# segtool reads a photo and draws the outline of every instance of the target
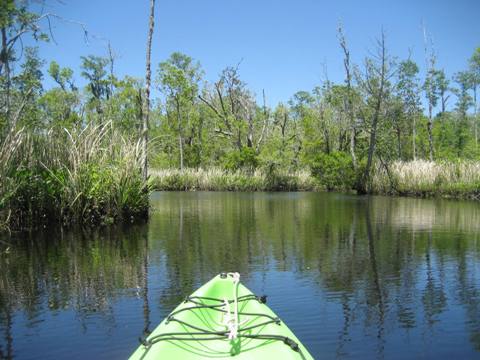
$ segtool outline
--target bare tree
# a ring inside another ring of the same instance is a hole
[[[148,129],[149,125],[150,103],[150,96],[151,74],[151,47],[154,28],[154,18],[155,0],[150,0],[150,7],[149,26],[147,43],[146,60],[146,76],[145,99],[145,111],[143,111],[142,134],[142,153],[143,173],[143,177],[145,181],[148,176]]]
[[[361,193],[366,193],[369,189],[372,165],[377,143],[377,135],[378,125],[381,118],[384,105],[387,94],[386,90],[389,78],[393,75],[391,69],[392,65],[391,60],[387,52],[385,42],[385,34],[382,28],[380,39],[377,39],[376,51],[371,58],[367,58],[365,62],[365,73],[364,78],[358,76],[358,80],[369,98],[366,102],[371,104],[372,108],[368,113],[372,114],[368,116],[370,119],[370,126],[368,130],[370,134],[367,163],[364,172],[363,176],[356,189]]]
[[[346,40],[341,22],[338,28],[338,38],[342,49],[344,54],[344,66],[346,78],[345,80],[347,87],[347,113],[349,118],[350,124],[350,154],[351,154],[354,167],[357,168],[357,164],[355,152],[355,143],[356,141],[355,136],[356,132],[355,125],[355,114],[353,102],[352,81],[352,67],[350,59],[350,52],[347,45]]]
[[[438,98],[438,88],[436,79],[437,75],[437,71],[435,70],[436,56],[433,47],[433,43],[432,39],[428,37],[425,25],[422,23],[424,42],[424,46],[426,69],[427,73],[424,87],[426,96],[428,101],[428,117],[427,128],[429,144],[429,157],[430,161],[433,161],[434,155],[433,135],[432,131],[433,125],[433,108],[436,106]],[[430,50],[429,47],[429,41],[430,43]]]
[[[263,138],[255,139],[255,120],[256,104],[252,94],[248,90],[245,83],[238,77],[238,65],[235,67],[228,67],[224,69],[219,80],[213,86],[213,91],[200,95],[199,99],[207,105],[214,113],[219,121],[215,131],[218,135],[232,139],[234,146],[241,150],[245,144],[249,148],[257,149]],[[265,122],[261,132],[263,133],[266,128]],[[264,117],[266,113],[264,108]]]

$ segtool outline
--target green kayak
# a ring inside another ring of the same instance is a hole
[[[275,314],[265,303],[267,298],[263,296],[256,296],[240,283],[238,273],[222,273],[208,282],[188,297],[148,336],[131,356],[130,359],[229,359],[233,357],[238,360],[245,359],[314,359],[291,331]]]

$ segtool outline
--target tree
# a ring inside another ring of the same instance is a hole
[[[417,76],[419,72],[418,64],[409,59],[404,61],[400,62],[398,69],[398,82],[396,87],[398,95],[403,103],[404,108],[404,112],[407,118],[412,124],[412,145],[413,159],[416,160],[416,142],[417,118],[420,112],[420,100],[419,93],[420,87],[418,83],[419,81]],[[431,161],[433,157],[432,145],[431,144],[430,155]],[[429,132],[431,132],[431,128]]]
[[[265,116],[269,113],[264,111],[258,112],[258,107],[253,95],[247,88],[246,83],[241,80],[239,75],[238,65],[235,67],[228,67],[223,70],[218,81],[213,84],[213,88],[207,89],[199,96],[200,100],[206,105],[216,120],[214,131],[219,138],[224,138],[229,139],[233,147],[237,149],[240,155],[244,152],[253,158],[258,151],[266,130]]]
[[[313,107],[316,99],[307,91],[297,91],[292,97],[289,102],[291,118],[292,118],[292,147],[293,152],[292,165],[292,170],[294,171],[298,170],[299,166],[300,155],[305,145],[312,151],[318,147],[318,142],[317,137],[322,135],[320,131],[323,129],[317,129],[314,123]]]
[[[148,174],[148,131],[149,125],[150,103],[150,96],[151,74],[151,47],[153,35],[154,27],[154,20],[155,0],[150,0],[150,4],[149,27],[147,40],[146,59],[146,76],[145,99],[145,109],[142,115],[142,158],[143,167],[142,171],[144,180],[147,180]]]
[[[397,159],[404,159],[403,152],[403,141],[402,136],[404,132],[408,132],[408,130],[413,123],[407,121],[407,115],[404,110],[405,105],[402,98],[398,95],[392,97],[388,106],[388,110],[387,117],[391,119],[392,125],[396,135],[397,145]],[[413,138],[417,136],[414,131],[412,131]],[[412,141],[412,145],[414,145],[416,141]]]
[[[48,73],[58,86],[45,92],[38,102],[44,114],[43,124],[48,128],[53,128],[57,127],[62,129],[65,128],[69,129],[81,125],[80,117],[78,114],[78,109],[80,101],[78,90],[73,81],[73,71],[69,68],[61,68],[57,62],[53,61],[49,65]]]
[[[478,147],[478,124],[477,113],[478,109],[477,100],[477,90],[480,83],[480,47],[475,50],[475,52],[469,60],[469,71],[471,75],[471,84],[473,92],[473,96],[474,116],[473,120],[474,124],[475,144]]]
[[[160,63],[157,81],[161,90],[166,97],[166,103],[167,117],[173,125],[177,132],[179,151],[179,166],[181,170],[184,166],[184,151],[186,131],[192,126],[193,114],[196,100],[198,99],[198,84],[201,79],[202,73],[199,62],[194,62],[192,58],[180,53],[174,52],[167,61]]]
[[[111,95],[111,90],[109,85],[109,81],[106,76],[107,72],[105,68],[108,64],[108,59],[98,56],[90,55],[86,57],[82,56],[81,58],[82,62],[81,66],[82,70],[81,75],[89,81],[87,88],[91,96],[88,101],[90,111],[91,110],[95,110],[100,122],[102,122],[103,106],[103,101],[109,99]]]
[[[435,68],[436,56],[433,46],[433,39],[427,33],[426,27],[423,23],[424,48],[426,69],[426,76],[423,88],[425,93],[428,104],[428,118],[427,127],[429,147],[429,155],[430,161],[433,161],[434,150],[432,130],[433,124],[433,108],[437,105],[438,97],[438,83],[436,79],[437,71]]]
[[[450,96],[451,95],[447,95],[447,91],[451,90],[450,89],[449,84],[450,83],[445,74],[444,70],[443,69],[441,70],[436,70],[435,77],[436,83],[436,87],[438,90],[438,95],[440,96],[441,102],[441,113],[445,113],[446,109],[447,102]]]
[[[433,139],[432,132],[433,112],[433,108],[437,105],[438,99],[438,93],[439,91],[438,86],[438,82],[436,78],[437,72],[433,67],[428,70],[424,85],[424,89],[428,103],[428,121],[427,126],[429,141],[430,157],[430,161],[433,161]]]
[[[381,37],[377,41],[376,53],[371,57],[365,59],[365,76],[357,75],[357,82],[359,82],[366,96],[366,108],[363,115],[366,124],[368,128],[367,131],[370,135],[368,144],[367,161],[362,177],[357,185],[357,190],[361,193],[366,193],[369,189],[371,172],[377,144],[377,132],[379,124],[382,118],[382,113],[388,93],[389,81],[392,75],[392,68],[393,64],[387,52],[385,41],[385,34],[382,28]]]
[[[37,102],[43,91],[43,84],[42,86],[43,74],[41,70],[43,62],[38,56],[38,48],[27,47],[25,50],[25,59],[20,67],[21,69],[20,73],[12,78],[12,84],[15,88],[13,99],[16,111],[10,117],[10,124],[11,128],[15,128],[20,121],[22,126],[26,126],[33,130],[38,129],[41,124],[41,118]]]
[[[20,57],[23,52],[16,52],[16,47],[18,43],[22,42],[22,38],[28,34],[32,35],[35,40],[41,40],[48,41],[48,37],[46,33],[41,30],[39,24],[42,19],[48,18],[51,14],[38,15],[27,10],[27,3],[19,3],[14,0],[3,0],[0,9],[0,34],[1,38],[0,53],[0,83],[2,94],[3,92],[1,108],[3,113],[3,121],[0,120],[0,131],[3,127],[1,123],[7,124],[11,127],[14,127],[18,120],[19,114],[18,109],[12,114],[11,100],[12,72],[12,64],[20,60]]]
[[[472,98],[468,92],[471,87],[471,74],[467,71],[459,71],[454,76],[454,80],[459,87],[454,90],[457,97],[456,108],[457,112],[459,113],[462,118],[466,118],[467,113],[468,109],[472,106],[473,103]]]
[[[352,158],[353,165],[356,169],[357,163],[355,152],[356,134],[355,118],[356,117],[353,97],[354,99],[352,80],[352,67],[350,57],[350,52],[348,48],[345,36],[341,25],[340,23],[338,30],[338,36],[341,48],[344,54],[344,58],[345,80],[347,88],[347,92],[346,96],[347,102],[347,112],[349,117],[350,135],[350,154]]]
[[[140,138],[142,125],[138,120],[142,118],[143,107],[141,93],[144,86],[142,80],[134,78],[130,76],[126,76],[122,79],[118,79],[114,76],[110,86],[112,92],[109,99],[104,101],[104,111],[103,116],[112,122],[112,124],[126,133],[131,133],[135,138]]]
[[[76,91],[77,89],[73,81],[73,70],[69,68],[61,68],[57,62],[53,61],[50,64],[48,71],[49,74],[52,78],[60,87],[63,91],[67,91],[67,87],[72,91]]]

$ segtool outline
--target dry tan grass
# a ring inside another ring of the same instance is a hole
[[[395,161],[389,167],[390,177],[385,169],[377,168],[373,180],[373,189],[377,192],[387,192],[391,191],[400,193],[411,194],[420,194],[437,193],[439,194],[451,192],[451,195],[455,195],[455,192],[471,192],[480,191],[480,162],[464,160],[456,162],[433,162],[424,160],[408,161]]]
[[[154,187],[159,190],[188,190],[227,191],[254,191],[277,190],[316,190],[316,183],[308,171],[302,171],[291,174],[275,174],[275,176],[269,178],[262,170],[256,170],[252,173],[239,171],[235,172],[228,172],[218,168],[210,168],[208,169],[186,169],[182,170],[174,169],[150,169],[150,175],[153,180]]]

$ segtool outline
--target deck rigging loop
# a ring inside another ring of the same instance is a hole
[[[231,340],[236,339],[238,335],[238,328],[249,320],[245,319],[242,323],[239,319],[238,304],[238,286],[240,282],[240,275],[237,271],[232,273],[228,273],[227,276],[232,278],[233,282],[233,297],[232,295],[233,303],[233,312],[230,306],[231,301],[224,297],[224,309],[223,324],[227,327],[228,331],[228,339]]]

